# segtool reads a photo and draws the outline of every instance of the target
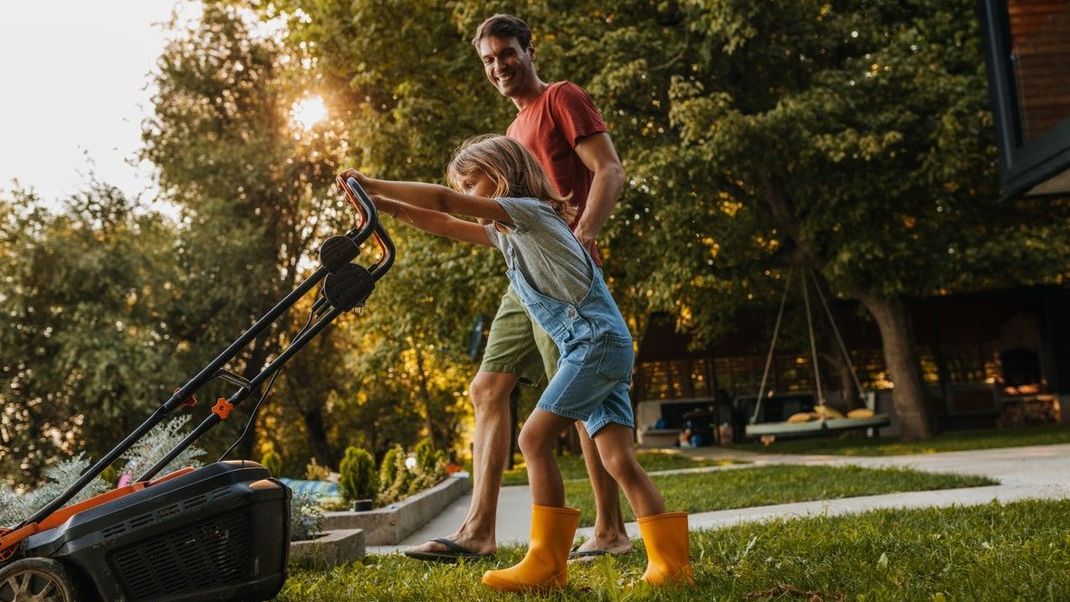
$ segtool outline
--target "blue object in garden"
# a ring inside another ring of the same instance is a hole
[[[288,487],[295,493],[312,493],[318,498],[342,498],[338,484],[327,481],[311,480],[301,480],[282,477],[277,479]]]

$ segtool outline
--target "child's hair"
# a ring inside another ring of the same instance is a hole
[[[485,174],[495,183],[494,197],[533,197],[547,202],[565,223],[570,225],[578,210],[569,200],[571,194],[563,196],[556,191],[542,168],[526,147],[512,139],[498,134],[487,134],[473,137],[463,142],[454,153],[447,169],[447,178],[453,188],[461,190],[465,178],[477,174]]]

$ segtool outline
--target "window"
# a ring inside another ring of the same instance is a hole
[[[1026,0],[980,0],[980,5],[991,95],[1000,149],[1001,177],[1005,195],[1064,194],[1070,192],[1070,0],[1050,0],[1042,2]]]

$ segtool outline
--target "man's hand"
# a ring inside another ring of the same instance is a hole
[[[597,236],[598,232],[593,232],[588,230],[584,222],[581,221],[574,230],[574,234],[578,240],[585,249],[589,248]]]

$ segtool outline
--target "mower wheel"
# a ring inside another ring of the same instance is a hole
[[[75,602],[79,600],[74,582],[66,568],[58,561],[46,558],[25,558],[13,562],[0,569],[0,602]]]

